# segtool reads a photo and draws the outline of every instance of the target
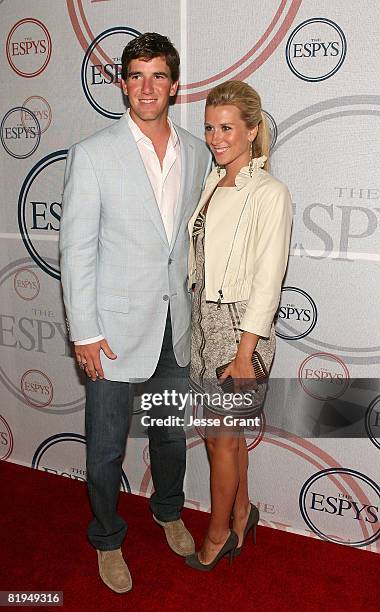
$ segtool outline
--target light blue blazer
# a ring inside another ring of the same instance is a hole
[[[180,366],[188,365],[190,358],[190,326],[191,298],[187,286],[187,265],[189,246],[187,224],[196,206],[211,164],[211,156],[205,144],[182,128],[174,126],[179,136],[181,155],[181,182],[179,200],[176,207],[172,240],[169,245],[159,209],[141,157],[126,120],[123,116],[119,121],[73,146],[69,151],[66,168],[60,233],[61,273],[64,300],[71,341],[81,340],[102,334],[117,355],[117,360],[110,360],[101,352],[102,364],[106,379],[130,382],[147,379],[153,374],[159,360],[169,303],[173,334],[173,346],[176,359]]]

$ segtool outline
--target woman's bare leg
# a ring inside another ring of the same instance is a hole
[[[248,493],[248,451],[244,434],[242,430],[239,439],[238,461],[239,469],[239,483],[233,507],[233,529],[239,538],[238,547],[242,545],[244,531],[250,511],[250,503]]]
[[[210,563],[215,557],[223,546],[230,533],[229,523],[239,483],[239,429],[229,427],[227,432],[219,428],[216,435],[208,435],[206,441],[210,464],[211,504],[211,517],[207,533],[199,554],[199,558],[202,563]]]

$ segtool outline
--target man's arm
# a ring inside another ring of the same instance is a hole
[[[99,230],[101,201],[99,185],[91,159],[81,144],[72,146],[69,152],[66,166],[60,231],[61,277],[63,295],[71,340],[78,341],[99,337],[102,332],[99,325],[97,313],[97,254]],[[88,344],[75,346],[75,350],[78,363],[85,365],[87,374],[93,379],[104,376],[100,361],[101,348],[109,358],[116,358],[105,339]]]
[[[212,169],[212,156],[210,152],[209,151],[209,155],[205,172],[203,179],[202,187],[202,191],[203,191],[207,179]]]
[[[66,167],[60,230],[61,277],[65,307],[70,329],[70,340],[79,340],[100,335],[102,332],[99,326],[97,314],[97,255],[100,213],[100,194],[98,182],[91,162],[88,155],[81,145],[74,145],[69,151]]]

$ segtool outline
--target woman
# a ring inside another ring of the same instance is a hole
[[[219,382],[234,379],[236,391],[257,388],[255,404],[246,406],[233,405],[228,413],[246,417],[250,410],[258,410],[263,400],[263,385],[257,385],[251,359],[253,351],[259,352],[268,372],[271,365],[275,348],[274,316],[278,307],[283,277],[287,266],[292,217],[291,201],[287,187],[268,173],[269,133],[258,94],[245,82],[230,81],[217,86],[207,95],[205,115],[205,130],[206,140],[213,153],[217,166],[209,176],[199,204],[189,223],[191,242],[189,261],[189,287],[193,288],[191,381],[193,389],[208,393],[217,387],[216,368],[230,362]],[[211,516],[208,530],[201,549],[186,559],[187,565],[204,571],[212,569],[226,553],[231,558],[239,553],[249,529],[254,531],[259,519],[258,509],[249,502],[247,477],[248,455],[243,427],[226,425],[224,417],[226,411],[222,404],[218,408],[211,404],[209,399],[202,402],[207,416],[220,415],[215,424],[206,430],[206,442],[210,465],[211,491]]]

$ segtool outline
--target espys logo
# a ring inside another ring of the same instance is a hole
[[[308,395],[316,399],[322,400],[335,399],[344,394],[349,384],[350,378],[348,369],[346,365],[341,359],[334,355],[320,352],[309,355],[301,364],[299,368],[298,376],[301,386]]]
[[[49,406],[53,399],[54,392],[52,383],[48,376],[39,370],[31,369],[28,370],[22,375],[20,385],[21,391],[28,403],[32,406],[42,408]]]
[[[317,308],[315,303],[311,296],[303,290],[295,287],[289,286],[282,289],[280,306],[278,311],[278,315],[276,329],[276,335],[287,340],[295,340],[303,338],[312,332],[317,322]]]
[[[52,265],[51,260],[58,261],[59,257],[58,250],[58,240],[61,212],[61,194],[57,191],[62,188],[67,150],[59,150],[48,155],[40,160],[29,172],[21,188],[18,203],[18,217],[19,229],[25,246],[32,258],[42,270],[57,280],[61,279],[58,265]]]
[[[211,88],[226,80],[245,80],[265,63],[276,51],[290,29],[302,3],[302,0],[284,0],[280,2],[266,3],[265,10],[257,12],[252,28],[254,29],[247,47],[241,35],[242,28],[246,27],[246,12],[242,11],[240,18],[236,11],[232,11],[233,20],[226,18],[224,35],[240,42],[237,59],[231,63],[228,48],[220,48],[220,30],[206,31],[210,48],[219,46],[220,52],[215,70],[210,74],[208,70],[209,62],[205,62],[200,47],[188,47],[188,53],[192,60],[188,62],[188,82],[181,83],[176,103],[189,103],[205,99]],[[87,0],[66,0],[68,12],[73,29],[80,44],[86,53],[95,38],[95,33],[104,30],[107,15],[104,11],[102,2]],[[115,72],[112,66],[118,62],[124,46],[129,41],[124,39],[110,49],[104,47],[99,39],[97,49],[93,48],[91,63],[95,68],[94,81],[114,79]],[[185,16],[189,14],[189,9],[186,3],[160,3],[160,14],[163,22],[176,19],[179,24]],[[99,83],[98,90],[108,91],[111,97],[104,102],[100,96],[99,106],[105,109],[106,115],[115,118],[122,107],[121,95],[115,95],[111,88]],[[201,23],[206,24],[212,21],[215,12],[214,3],[209,2],[202,5]],[[108,11],[110,27],[112,24],[112,11]],[[107,74],[105,68],[108,63],[111,74]],[[190,45],[194,38],[189,36]],[[122,3],[118,3],[122,12]],[[89,70],[89,79],[92,76]]]
[[[324,18],[313,18],[303,22],[296,27],[291,34],[286,45],[286,57],[289,68],[297,77],[305,81],[316,82],[325,80],[331,77],[341,68],[346,56],[347,45],[345,36],[341,28],[331,20]]]
[[[76,433],[67,432],[53,435],[43,441],[38,447],[33,456],[31,468],[67,477],[76,480],[86,481],[86,461],[85,452],[86,440],[84,436]],[[130,493],[131,489],[125,472],[122,469],[121,482],[121,490]],[[75,466],[68,467],[69,463],[75,461]]]
[[[372,443],[376,446],[376,448],[380,449],[380,395],[372,401],[367,410],[365,417],[365,426],[367,434]]]
[[[276,143],[278,135],[278,130],[277,125],[274,118],[273,117],[270,113],[264,110],[263,111],[263,112],[267,120],[271,138],[270,149],[272,150]]]
[[[51,58],[52,44],[50,35],[45,25],[39,20],[32,18],[26,18],[17,22],[10,31],[6,43],[6,53],[8,61],[12,69],[20,76],[28,78],[34,77],[42,73],[47,66]]]
[[[142,453],[142,457],[145,464],[148,468],[150,465],[150,459],[149,444],[145,446]]]
[[[0,382],[18,401],[34,410],[53,415],[68,414],[81,411],[84,405],[84,386],[85,376],[79,372],[72,354],[72,346],[68,339],[64,310],[59,284],[44,277],[44,282],[39,282],[37,265],[27,257],[10,263],[0,270]],[[47,260],[51,265],[55,264],[55,260]]]
[[[17,159],[24,159],[31,156],[37,149],[39,145],[41,137],[41,130],[39,122],[35,114],[25,107],[14,107],[6,113],[1,122],[0,131],[1,143],[8,154]]]
[[[299,499],[299,505],[302,516],[309,528],[323,539],[333,542],[346,544],[355,547],[361,547],[369,545],[378,539],[380,535],[379,515],[380,499],[380,487],[369,477],[355,470],[339,467],[322,470],[307,479],[300,492]]]
[[[0,415],[0,460],[7,460],[12,453],[14,441],[13,440],[13,435],[10,427],[4,417]]]
[[[304,474],[305,481],[315,466],[330,468],[338,465],[337,459],[308,440],[291,433],[268,426],[260,446],[260,461],[261,465],[274,466],[270,476],[274,492],[283,488],[283,476],[282,471],[278,469],[278,465],[286,465],[289,473],[300,475]],[[190,468],[186,485],[186,500],[203,500],[197,503],[200,510],[209,511],[208,501],[210,493],[209,488],[209,482],[207,478],[199,478],[199,474],[204,474],[204,440],[199,436],[187,440],[187,461]],[[256,483],[256,490],[270,492],[268,488],[268,472],[256,471],[255,465],[248,467]],[[146,497],[151,493],[153,488],[150,468],[148,465],[141,481],[139,492]],[[277,514],[277,508],[271,499],[259,500],[254,502],[260,509],[260,513]],[[292,527],[281,522],[273,521],[273,515],[269,521],[262,516],[260,523],[282,530]],[[309,530],[304,534],[317,539],[315,532]]]
[[[92,42],[88,48],[83,59],[81,71],[82,86],[87,100],[96,111],[106,117],[112,119],[119,119],[125,111],[125,107],[121,87],[121,53],[130,40],[140,35],[139,31],[123,26],[108,29],[98,35]],[[115,93],[115,85],[120,91]],[[98,55],[104,59],[98,59]]]
[[[32,112],[33,114],[38,120],[40,126],[41,134],[47,131],[51,123],[52,117],[52,111],[50,106],[46,99],[41,96],[35,95],[30,96],[23,102],[22,107],[27,110]],[[21,121],[24,127],[27,128],[31,126],[31,122],[30,113],[21,112]]]
[[[378,212],[379,190],[374,188],[373,168],[377,167],[377,154],[374,149],[370,148],[371,160],[364,170],[357,163],[350,174],[350,184],[336,180],[326,181],[325,165],[316,163],[315,148],[325,150],[325,133],[335,134],[336,138],[328,154],[333,157],[328,163],[332,176],[340,176],[341,163],[333,158],[335,149],[346,151],[355,149],[357,159],[361,158],[369,150],[364,139],[359,148],[354,135],[362,131],[371,135],[380,116],[380,96],[370,95],[354,95],[334,98],[315,103],[296,112],[278,124],[278,138],[273,153],[282,148],[281,157],[285,164],[282,168],[285,177],[290,175],[294,164],[292,153],[295,147],[306,151],[304,163],[313,168],[314,176],[313,183],[300,182],[293,201],[294,215],[291,250],[291,257],[297,257],[301,268],[303,258],[308,258],[311,266],[319,266],[320,260],[329,260],[336,277],[332,299],[339,311],[339,324],[329,331],[329,312],[325,309],[320,320],[320,305],[318,315],[319,335],[315,332],[302,339],[293,341],[293,346],[307,355],[318,350],[339,356],[347,364],[367,367],[380,363],[380,343],[373,341],[373,333],[364,334],[361,327],[351,322],[362,319],[364,308],[367,320],[377,320],[377,300],[367,300],[364,307],[362,299],[353,299],[349,288],[352,282],[352,267],[360,266],[360,274],[355,276],[355,295],[359,296],[368,294],[368,280],[371,276],[373,264],[379,257],[378,238],[380,225]],[[321,295],[329,284],[322,275],[316,285]],[[313,268],[312,274],[316,278],[319,272]],[[346,303],[350,306],[339,308],[339,304]],[[349,337],[344,333],[344,329],[350,329]],[[311,139],[314,144],[309,146]]]
[[[14,276],[14,289],[18,296],[23,299],[30,301],[35,299],[38,295],[40,291],[40,283],[38,278],[36,274],[31,269],[27,268],[20,268]]]

